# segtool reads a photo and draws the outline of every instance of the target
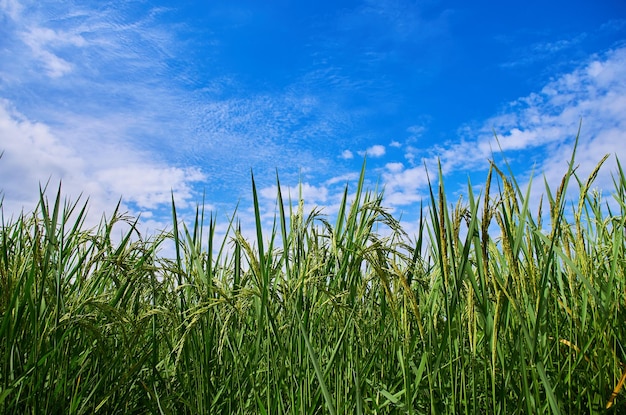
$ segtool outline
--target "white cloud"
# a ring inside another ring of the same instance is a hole
[[[487,170],[489,159],[499,159],[500,147],[519,170],[513,172],[523,189],[532,174],[534,175],[531,204],[536,208],[540,196],[544,191],[543,176],[554,192],[560,183],[573,150],[574,141],[582,118],[582,124],[576,156],[577,174],[583,181],[607,152],[625,161],[626,122],[626,48],[620,48],[591,58],[576,70],[556,77],[537,92],[512,102],[499,114],[484,121],[479,128],[464,126],[459,129],[459,141],[450,141],[429,149],[406,146],[405,157],[411,167],[407,168],[401,163],[387,163],[382,174],[385,191],[385,204],[393,208],[408,207],[426,198],[428,183],[424,165],[431,174],[436,173],[439,161],[445,178],[459,172],[465,174]],[[611,175],[615,170],[615,157],[610,157],[596,179],[595,186],[606,191],[614,190]],[[497,134],[499,146],[494,136],[494,129]],[[578,192],[573,185],[570,191]]]
[[[381,145],[374,145],[368,148],[366,149],[368,150],[358,152],[359,155],[364,156],[372,157],[373,158],[382,157],[386,152],[385,146]]]
[[[404,169],[404,165],[402,163],[398,162],[393,162],[391,163],[387,163],[385,166],[386,169],[393,173],[399,172],[403,170]]]
[[[5,152],[0,160],[0,170],[4,170],[3,177],[7,178],[11,177],[15,180],[5,180],[3,184],[5,193],[16,195],[21,199],[25,198],[25,183],[37,186],[38,182],[45,183],[49,177],[59,177],[66,176],[71,172],[84,170],[84,163],[74,150],[64,145],[54,136],[46,125],[31,121],[11,108],[10,103],[5,100],[0,100],[0,151]],[[35,197],[36,192],[30,192]]]
[[[372,157],[380,157],[384,155],[385,155],[386,151],[385,147],[381,145],[375,145],[367,149],[367,154],[371,156]]]
[[[106,189],[114,194],[125,195],[125,200],[135,202],[140,208],[152,209],[158,206],[170,203],[172,192],[178,202],[179,207],[183,208],[187,207],[187,202],[193,198],[192,183],[205,180],[206,176],[199,170],[195,168],[182,168],[163,166],[157,166],[149,164],[135,164],[127,166],[118,166],[94,172],[95,179]]]
[[[80,47],[86,45],[86,41],[82,36],[65,31],[60,31],[42,27],[33,27],[23,34],[24,41],[29,45],[39,48],[47,46],[59,46],[70,45]]]
[[[3,10],[7,15],[13,19],[17,18],[21,12],[23,7],[21,5],[17,0],[0,0],[0,10]]]
[[[42,64],[48,76],[52,78],[57,78],[69,73],[73,70],[73,65],[65,59],[58,55],[57,51],[63,51],[70,47],[81,47],[85,46],[87,42],[81,35],[61,30],[54,30],[50,28],[39,26],[35,24],[23,23],[27,26],[20,28],[19,38],[32,50],[32,58]],[[17,12],[14,17],[17,18]]]
[[[418,138],[422,136],[426,130],[426,127],[422,125],[413,125],[409,127],[408,127],[406,131],[410,134],[412,139]]]
[[[8,101],[0,100],[0,151],[4,152],[0,162],[0,175],[3,179],[1,191],[4,197],[3,207],[7,215],[15,214],[23,210],[29,211],[36,206],[39,186],[50,182],[52,189],[62,182],[64,196],[76,201],[81,192],[89,196],[91,209],[96,216],[93,220],[99,219],[100,215],[115,207],[117,201],[121,196],[124,204],[135,203],[140,209],[147,210],[169,205],[172,191],[178,206],[182,208],[197,200],[197,196],[193,190],[193,184],[205,180],[205,175],[196,168],[181,168],[150,161],[150,157],[126,144],[116,143],[113,150],[88,136],[76,147],[70,139],[62,140],[45,124],[32,121],[12,108]]]
[[[327,180],[326,181],[325,183],[330,186],[333,185],[340,183],[343,184],[357,180],[359,177],[359,173],[355,172],[350,172],[352,173],[342,174],[344,175],[335,176]]]
[[[353,153],[349,150],[344,150],[341,154],[341,158],[346,160],[354,158],[353,157]]]
[[[592,57],[589,61],[574,71],[557,77],[539,91],[510,103],[501,114],[486,120],[480,129],[465,127],[459,130],[461,140],[455,143],[449,142],[429,151],[426,164],[434,165],[437,159],[441,160],[444,174],[459,169],[483,169],[487,167],[486,159],[492,159],[492,151],[498,154],[499,148],[494,135],[495,130],[501,148],[510,156],[531,154],[538,164],[537,169],[538,173],[551,171],[556,165],[563,172],[563,161],[568,159],[581,121],[582,125],[577,162],[589,168],[581,169],[581,174],[588,173],[593,165],[599,161],[605,152],[624,155],[623,145],[626,141],[626,56],[626,47],[610,51],[604,55]],[[603,180],[608,183],[608,171]]]
[[[403,163],[387,163],[382,175],[385,188],[385,203],[392,207],[409,205],[418,202],[424,198],[424,190],[428,184],[427,176],[424,167],[416,167],[405,169]]]

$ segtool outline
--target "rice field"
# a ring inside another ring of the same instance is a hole
[[[2,215],[0,234],[0,412],[7,414],[449,414],[571,414],[626,413],[626,256],[626,177],[620,166],[615,174],[610,203],[591,188],[605,157],[589,178],[576,176],[574,155],[561,183],[544,184],[542,203],[531,212],[531,184],[522,188],[505,169],[492,164],[480,194],[469,183],[465,199],[452,204],[446,197],[443,178],[433,181],[419,219],[420,234],[410,238],[384,207],[384,194],[363,188],[364,170],[355,193],[345,192],[338,214],[331,220],[318,210],[305,212],[301,201],[284,200],[278,183],[277,215],[272,228],[262,227],[256,187],[252,179],[257,237],[245,239],[235,218],[225,238],[215,237],[216,221],[199,207],[192,223],[182,223],[172,202],[172,231],[144,237],[136,229],[137,220],[119,211],[91,230],[84,225],[87,205],[65,201],[60,193],[42,192],[34,212],[9,220]],[[175,255],[166,258],[159,253],[164,243],[173,243]],[[116,231],[122,223],[128,230],[121,239]],[[568,198],[567,188],[577,190],[576,198]]]

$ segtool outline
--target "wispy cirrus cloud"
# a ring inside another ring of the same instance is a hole
[[[159,117],[158,103],[170,105],[165,114],[176,104],[179,98],[167,92],[167,85],[157,86],[149,74],[157,73],[162,67],[167,47],[167,32],[146,23],[150,16],[130,21],[104,3],[97,12],[71,3],[62,5],[4,1],[0,4],[0,12],[7,23],[5,45],[0,54],[0,148],[4,153],[0,165],[0,173],[3,178],[3,209],[9,214],[34,208],[38,197],[38,187],[49,182],[52,187],[62,181],[64,195],[75,200],[81,194],[89,197],[94,220],[115,207],[118,199],[123,196],[123,207],[135,213],[144,212],[146,217],[150,215],[148,211],[167,206],[173,196],[181,208],[187,207],[200,198],[195,186],[207,178],[199,167],[177,164],[151,151],[150,145],[141,145],[139,140],[151,135],[155,137],[172,129],[164,127],[172,116]],[[142,81],[136,82],[145,69]]]
[[[572,48],[581,43],[588,37],[588,33],[581,33],[571,38],[537,42],[516,50],[515,58],[501,64],[500,67],[508,69],[515,68],[521,66],[528,65],[551,58],[556,54]]]
[[[296,177],[305,167],[324,171],[333,157],[323,152],[324,145],[349,125],[349,116],[312,92],[304,79],[279,90],[246,92],[246,86],[227,74],[220,73],[200,79],[185,57],[200,46],[208,56],[219,46],[208,34],[189,34],[187,26],[169,15],[174,11],[165,8],[135,9],[132,4],[102,3],[63,4],[22,2],[3,0],[0,10],[7,22],[5,48],[0,51],[0,92],[4,130],[0,138],[0,146],[6,150],[0,165],[12,168],[3,170],[15,181],[16,186],[5,186],[5,209],[11,200],[32,208],[36,190],[17,197],[16,192],[32,188],[51,177],[64,179],[65,189],[94,195],[92,199],[115,200],[121,196],[138,209],[155,209],[168,202],[167,193],[173,189],[181,207],[199,200],[204,188],[210,187],[212,193],[227,192],[234,203],[247,192],[251,167],[269,178],[277,166],[287,176]],[[26,158],[26,145],[32,147]]]
[[[367,39],[370,45],[369,49],[364,49],[372,56],[376,56],[386,50],[393,54],[395,49],[394,44],[405,43],[420,44],[436,38],[440,39],[448,35],[449,26],[450,10],[444,9],[438,12],[435,16],[425,17],[425,13],[429,8],[427,4],[420,4],[403,0],[394,0],[374,1],[366,0],[340,16],[338,21],[341,28],[347,32],[362,34],[367,33]]]
[[[616,18],[586,32],[574,32],[566,34],[557,35],[548,29],[540,30],[524,30],[520,32],[496,37],[497,42],[507,45],[511,57],[499,65],[504,70],[521,70],[525,67],[541,63],[544,67],[543,71],[562,71],[564,67],[571,70],[577,59],[582,58],[585,54],[586,45],[592,44],[603,38],[610,38],[622,33],[626,23],[624,19]],[[536,40],[528,43],[528,38]]]

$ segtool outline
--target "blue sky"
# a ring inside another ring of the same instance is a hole
[[[300,182],[306,201],[332,216],[346,182],[354,185],[366,153],[368,185],[385,187],[385,205],[412,227],[420,200],[428,198],[425,165],[433,177],[439,160],[451,196],[462,192],[469,176],[479,190],[491,158],[502,159],[492,134],[497,132],[502,147],[522,184],[533,173],[558,186],[582,118],[578,160],[582,177],[608,152],[613,155],[596,185],[610,190],[615,156],[623,158],[626,139],[626,3],[619,1],[528,1],[523,3],[474,1],[236,1],[56,1],[0,0],[0,152],[0,178],[5,214],[34,208],[40,183],[63,183],[64,195],[75,199],[81,193],[90,197],[90,210],[96,219],[116,206],[119,197],[130,214],[139,214],[148,230],[167,227],[171,190],[182,212],[189,212],[204,196],[206,205],[225,225],[237,202],[243,222],[250,221],[250,171],[254,172],[268,220],[274,215],[275,173],[294,192]]]

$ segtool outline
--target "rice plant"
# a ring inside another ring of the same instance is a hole
[[[3,213],[0,234],[0,411],[8,414],[55,413],[254,414],[537,413],[625,413],[626,260],[625,256],[626,178],[619,162],[610,203],[591,188],[605,157],[587,179],[576,176],[574,155],[556,191],[547,182],[539,211],[531,212],[531,182],[523,189],[511,175],[492,163],[482,192],[476,195],[470,182],[464,199],[452,204],[447,200],[442,173],[430,188],[430,199],[419,214],[419,233],[412,239],[384,206],[383,193],[364,189],[365,166],[351,201],[347,186],[337,216],[330,219],[317,209],[307,212],[301,199],[284,199],[277,176],[277,213],[272,227],[264,228],[253,177],[252,192],[257,234],[253,241],[244,237],[234,214],[224,238],[216,239],[216,220],[199,206],[192,224],[180,222],[172,200],[172,231],[146,237],[137,231],[137,220],[117,210],[92,230],[84,226],[87,204],[63,201],[60,187],[51,200],[44,189],[33,212],[7,221]],[[164,243],[174,243],[174,257],[163,257],[159,251]],[[568,200],[566,191],[576,183],[580,190],[576,200]]]

